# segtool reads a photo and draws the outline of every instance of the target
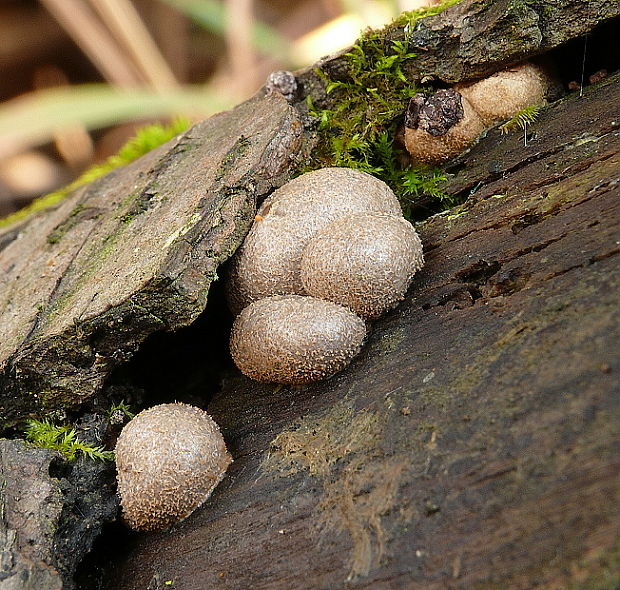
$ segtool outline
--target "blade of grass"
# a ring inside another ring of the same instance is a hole
[[[0,105],[0,158],[15,154],[31,147],[49,142],[59,129],[81,124],[90,129],[100,128],[126,121],[183,114],[196,118],[204,117],[234,105],[234,100],[220,93],[215,93],[200,87],[188,86],[176,91],[157,93],[150,91],[123,91],[104,84],[51,89],[22,96]]]

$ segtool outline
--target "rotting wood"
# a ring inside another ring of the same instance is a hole
[[[236,460],[227,478],[204,508],[168,534],[132,537],[132,551],[103,576],[111,589],[161,587],[170,580],[177,589],[336,587],[369,588],[526,588],[615,583],[610,564],[618,564],[618,393],[617,389],[618,279],[616,234],[618,230],[618,130],[604,102],[620,100],[617,78],[543,111],[526,147],[519,133],[502,137],[493,130],[462,162],[449,190],[473,196],[465,206],[429,220],[422,229],[428,260],[405,304],[375,325],[367,347],[349,369],[328,382],[276,392],[233,375],[209,409],[221,425]],[[52,309],[44,293],[69,294],[78,274],[56,275],[54,281],[34,281],[22,292],[43,296],[44,308],[31,315],[22,348],[1,361],[0,393],[5,419],[13,420],[35,410],[74,406],[94,395],[113,366],[124,363],[148,333],[182,326],[202,311],[213,272],[239,241],[252,216],[254,200],[285,180],[296,153],[307,148],[313,137],[281,98],[260,96],[201,125],[155,153],[77,193],[59,207],[0,233],[0,261],[29,230],[42,250],[26,248],[7,265],[39,261],[27,269],[47,277],[45,251],[101,223],[104,195],[112,191],[121,207],[109,217],[123,233],[151,214],[158,195],[190,193],[198,210],[210,169],[190,164],[213,162],[218,204],[235,208],[233,231],[210,208],[183,237],[180,218],[164,232],[157,223],[140,226],[159,254],[162,244],[175,252],[156,269],[165,280],[146,282],[136,298],[91,316],[97,299],[66,307],[65,338],[38,339]],[[600,7],[599,19],[560,27],[566,40],[616,15],[617,3],[590,3]],[[120,290],[125,289],[113,264],[104,276],[86,263],[85,271]],[[208,239],[214,226],[226,231],[214,257]],[[457,49],[440,66],[458,76],[460,55]],[[303,90],[320,100],[323,87],[302,76]],[[500,10],[518,3],[466,3],[471,8]],[[114,230],[105,225],[95,236],[104,250]],[[488,66],[489,70],[518,58],[511,50]],[[528,45],[522,58],[556,45]],[[247,134],[253,128],[261,139],[254,152]],[[555,7],[556,2],[537,2],[535,13]],[[187,273],[160,273],[182,263]],[[170,274],[184,290],[170,292]],[[90,243],[84,240],[74,246],[87,255]],[[444,16],[454,19],[463,7],[453,7]],[[195,186],[179,172],[191,168]],[[582,15],[586,3],[575,3],[574,15]],[[203,147],[182,151],[195,141]],[[166,182],[166,192],[151,183]],[[120,270],[140,272],[132,264]]]
[[[297,112],[278,96],[260,94],[233,110],[211,118],[142,159],[79,190],[55,208],[0,231],[0,322],[3,331],[0,343],[0,421],[7,427],[29,414],[77,408],[96,397],[112,370],[130,359],[137,346],[155,331],[176,329],[192,322],[204,309],[209,286],[219,266],[238,246],[250,222],[255,202],[284,181],[302,163],[316,138]],[[620,15],[620,4],[613,2],[575,2],[550,0],[482,2],[466,0],[437,15],[420,20],[411,32],[403,21],[387,30],[385,43],[406,37],[418,56],[404,67],[408,76],[416,82],[423,78],[454,81],[492,71],[503,65],[544,52]],[[334,79],[346,75],[346,62],[341,55],[327,58],[298,76],[301,91],[299,101],[310,95],[316,104],[326,104],[325,83],[315,71],[321,69]],[[531,41],[522,43],[522,27]],[[488,44],[489,40],[502,39],[502,43]]]
[[[282,97],[274,94],[251,100],[228,112],[212,117],[134,163],[116,171],[73,193],[56,207],[0,232],[0,272],[0,417],[6,424],[30,413],[75,408],[98,393],[107,375],[126,360],[147,336],[157,330],[175,330],[192,322],[204,309],[210,284],[217,276],[217,267],[238,247],[254,215],[256,201],[287,178],[303,145],[302,126],[295,111]]]
[[[479,188],[464,207],[429,219],[420,229],[428,260],[402,306],[374,324],[368,345],[347,370],[324,383],[278,390],[232,375],[208,409],[222,428],[235,460],[226,479],[203,508],[170,532],[133,539],[131,553],[113,566],[108,588],[138,590],[157,580],[171,580],[178,589],[261,587],[268,590],[298,588],[414,589],[477,588],[616,588],[620,529],[619,439],[620,419],[617,345],[620,335],[620,273],[618,265],[620,222],[620,130],[605,105],[620,102],[620,78],[615,78],[547,109],[535,125],[527,147],[520,133],[487,136],[452,182],[456,190]],[[482,165],[499,152],[506,154],[500,178]]]
[[[57,484],[48,474],[50,465],[57,453],[44,449],[33,449],[21,441],[1,440],[0,445],[0,527],[0,588],[11,590],[36,590],[43,588],[62,590],[62,579],[57,569],[53,565],[53,526],[58,520],[62,510],[61,494]]]

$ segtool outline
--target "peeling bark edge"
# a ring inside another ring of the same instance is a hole
[[[406,41],[410,50],[418,55],[406,63],[402,71],[412,83],[436,81],[451,84],[484,77],[518,62],[541,55],[573,39],[586,35],[596,27],[614,18],[620,18],[620,3],[606,0],[574,0],[560,4],[552,0],[499,0],[495,1],[463,0],[438,14],[420,19],[412,30],[408,30],[408,21],[401,18],[380,32],[386,47],[395,41]],[[329,104],[322,75],[334,80],[349,80],[346,54],[352,48],[346,48],[299,72],[298,81],[302,89],[301,101],[311,96],[315,104]]]
[[[78,276],[85,268],[73,264],[65,270],[46,305],[38,312],[29,332],[12,355],[4,359],[0,367],[0,417],[6,428],[29,415],[56,409],[68,410],[75,409],[98,394],[111,370],[128,360],[141,342],[155,331],[174,330],[192,323],[205,308],[210,285],[217,277],[217,268],[233,254],[249,228],[257,202],[289,178],[308,142],[296,112],[276,95],[265,98],[256,97],[228,112],[219,114],[198,124],[168,144],[149,154],[126,169],[120,169],[79,191],[67,206],[77,208],[90,197],[101,198],[110,190],[118,190],[134,177],[138,186],[137,196],[127,207],[106,211],[105,215],[119,219],[118,224],[131,223],[134,216],[145,217],[151,207],[149,191],[162,191],[158,181],[168,190],[174,190],[175,178],[187,168],[189,160],[199,165],[204,161],[211,165],[207,155],[213,132],[239,137],[212,170],[212,184],[198,187],[205,195],[179,222],[180,230],[168,238],[171,242],[165,258],[155,273],[127,298],[111,305],[102,313],[85,313],[83,319],[71,306],[55,309],[65,295],[81,287],[78,279],[71,279],[64,290],[58,288],[66,274]],[[243,132],[244,121],[255,117],[261,108],[262,116],[271,119],[259,144]],[[74,315],[73,324],[58,332],[46,325],[48,316],[55,312]],[[58,244],[49,242],[41,246],[43,257]],[[126,248],[121,233],[117,248]],[[8,229],[7,234],[15,240],[19,234]],[[19,226],[20,231],[27,226],[28,220]],[[142,194],[147,201],[138,203]],[[124,221],[126,214],[133,217]]]

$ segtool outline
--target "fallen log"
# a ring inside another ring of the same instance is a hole
[[[0,326],[0,416],[6,426],[30,414],[77,408],[101,392],[106,377],[120,364],[126,361],[144,339],[155,331],[174,330],[193,322],[204,309],[211,282],[217,277],[217,268],[240,244],[252,220],[257,201],[286,178],[302,146],[302,126],[296,113],[280,95],[254,98],[231,111],[208,119],[132,164],[114,172],[71,194],[56,208],[4,229],[0,234]]]
[[[105,531],[76,577],[80,588],[418,588],[612,588],[617,582],[619,521],[618,402],[618,182],[620,131],[614,107],[620,100],[620,81],[616,74],[550,105],[525,132],[489,131],[476,147],[451,165],[445,191],[465,203],[420,222],[427,263],[400,307],[373,325],[368,344],[350,367],[330,380],[303,387],[279,389],[250,382],[218,356],[209,369],[225,380],[220,390],[199,395],[204,380],[184,389],[174,359],[205,339],[221,351],[227,339],[204,328],[214,315],[227,322],[214,280],[249,228],[257,202],[304,165],[319,138],[303,99],[327,109],[338,94],[327,94],[325,78],[347,79],[346,55],[326,59],[297,77],[301,90],[293,107],[280,95],[263,91],[248,102],[200,124],[144,158],[76,192],[56,207],[0,231],[0,411],[5,427],[31,416],[108,410],[118,388],[140,407],[180,398],[206,407],[221,426],[235,462],[209,501],[187,520],[166,533],[127,536],[117,525]],[[464,2],[407,30],[407,18],[384,33],[383,45],[406,38],[418,52],[404,70],[413,81],[457,82],[548,51],[573,55],[585,32],[597,58],[617,63],[611,41],[618,3],[502,2]],[[53,545],[30,571],[44,577],[72,547],[55,540],[72,534],[66,517],[55,515]],[[17,581],[15,564],[32,563],[27,548],[12,552],[0,584]],[[8,548],[15,515],[7,513],[2,542]],[[70,588],[74,563],[65,567],[64,587]],[[160,388],[143,382],[150,374],[163,381]],[[62,474],[42,478],[53,489]],[[13,490],[28,489],[19,478],[10,481]],[[563,79],[583,73],[577,65]],[[484,53],[485,39],[497,41]]]
[[[227,478],[204,508],[169,532],[131,538],[129,557],[117,557],[108,587],[132,590],[171,581],[175,588],[476,588],[612,588],[617,583],[620,483],[618,362],[617,349],[619,332],[620,128],[607,107],[620,101],[619,77],[552,106],[530,129],[527,146],[520,132],[503,136],[496,129],[471,152],[449,185],[454,191],[477,189],[462,207],[434,216],[419,226],[427,260],[403,305],[373,325],[369,344],[347,370],[326,382],[278,391],[231,373],[208,410],[222,427],[235,460]]]

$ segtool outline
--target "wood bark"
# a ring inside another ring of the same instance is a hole
[[[117,512],[118,502],[115,492],[115,471],[112,465],[82,457],[71,463],[64,461],[58,452],[34,447],[19,440],[0,440],[0,590],[74,590],[73,577],[78,565],[91,548],[93,541],[101,532],[103,523],[113,520]],[[102,444],[101,434],[105,431],[105,420],[91,416],[84,419],[78,430],[82,441],[95,445]]]
[[[99,396],[109,373],[127,361],[150,334],[189,325],[205,308],[209,287],[220,264],[236,249],[249,225],[256,202],[285,181],[306,157],[315,140],[311,126],[280,95],[262,93],[231,111],[209,119],[144,158],[76,192],[53,210],[0,231],[0,324],[4,327],[0,344],[0,420],[7,427],[26,415],[47,411],[75,409]],[[452,82],[494,71],[498,67],[547,51],[620,15],[619,3],[557,0],[479,2],[467,0],[435,16],[422,19],[411,32],[403,22],[387,31],[385,43],[404,38],[418,55],[403,68],[413,82],[423,78]],[[316,104],[329,104],[324,81],[316,72],[320,69],[334,79],[349,75],[343,55],[328,58],[298,76],[300,102],[310,95]]]
[[[43,449],[33,449],[21,441],[1,440],[0,445],[0,471],[3,475],[0,493],[1,516],[0,521],[0,589],[5,590],[36,590],[42,588],[57,590],[62,589],[62,581],[56,568],[52,566],[53,558],[52,546],[53,528],[48,524],[57,520],[62,510],[61,494],[56,483],[49,477],[48,470],[57,453]]]
[[[170,532],[132,536],[93,586],[118,589],[291,588],[612,588],[619,583],[620,530],[618,340],[620,328],[618,255],[620,134],[615,106],[620,102],[618,75],[551,105],[525,134],[492,131],[450,169],[449,193],[469,197],[463,206],[430,218],[420,226],[427,262],[402,305],[373,325],[367,346],[347,370],[327,381],[303,387],[280,389],[258,385],[231,371],[208,409],[221,426],[235,461],[222,485],[199,511]],[[115,367],[123,366],[151,334],[188,325],[203,312],[217,269],[235,250],[252,220],[255,204],[300,166],[316,139],[311,124],[279,95],[262,93],[232,111],[214,117],[133,164],[76,192],[55,208],[0,232],[0,416],[9,425],[30,414],[77,408],[104,395],[101,388]],[[620,4],[564,0],[465,2],[420,22],[412,32],[395,26],[386,41],[407,37],[420,52],[406,70],[411,79],[462,80],[547,51],[619,15]],[[311,69],[299,75],[302,92],[325,106],[331,100],[320,77]],[[333,78],[347,77],[346,59],[336,55],[316,65]],[[8,554],[13,525],[0,529],[4,553],[15,563],[30,559],[28,549]],[[59,561],[53,550],[39,559],[32,575],[43,575]],[[12,485],[23,495],[25,476]],[[0,572],[16,581],[15,567]]]
[[[204,309],[210,284],[217,276],[217,268],[239,245],[253,218],[256,201],[284,180],[302,145],[302,126],[294,109],[278,94],[252,100],[229,112],[211,118],[135,162],[75,192],[54,209],[0,232],[0,310],[0,417],[6,424],[32,412],[75,408],[97,394],[111,371],[130,357],[137,346],[150,334],[159,330],[174,330],[192,322]]]
[[[465,206],[433,217],[420,226],[427,261],[402,306],[373,325],[368,345],[347,370],[325,382],[277,391],[232,374],[208,409],[222,428],[235,460],[226,479],[203,508],[169,532],[133,538],[128,558],[119,558],[107,587],[130,590],[147,587],[164,588],[166,580],[183,590],[210,588],[390,588],[615,588],[620,536],[620,418],[617,346],[619,340],[620,130],[609,105],[620,102],[620,79],[615,79],[553,105],[529,130],[527,146],[521,132],[503,136],[494,130],[471,152],[450,184],[453,191],[474,191]]]

